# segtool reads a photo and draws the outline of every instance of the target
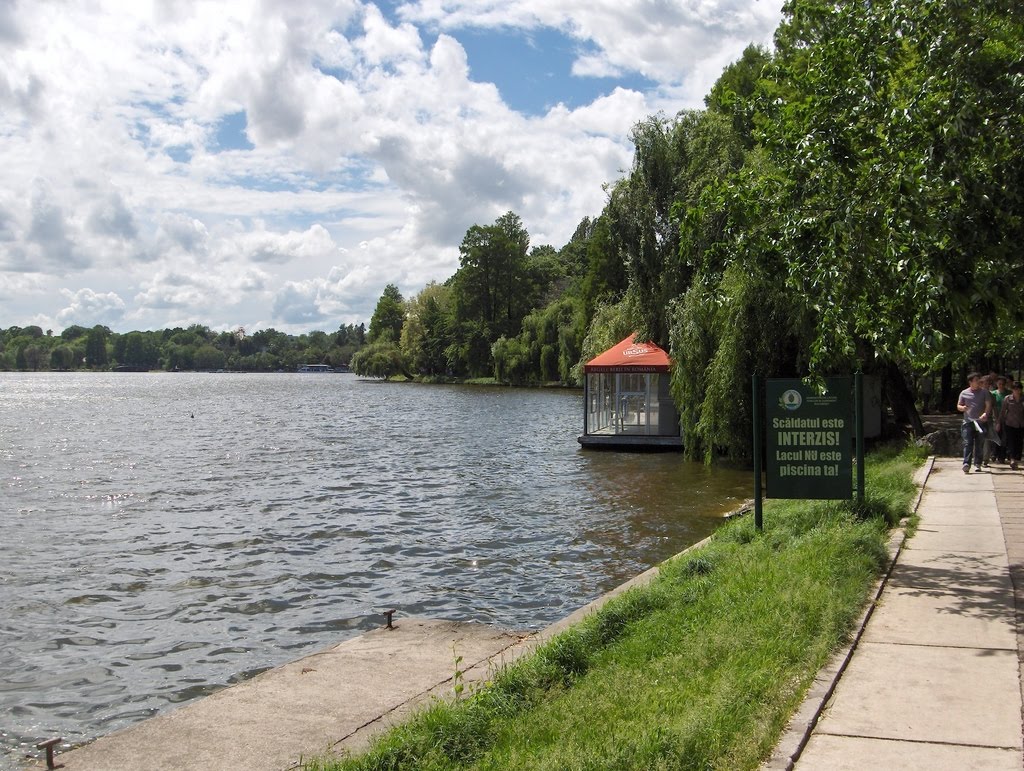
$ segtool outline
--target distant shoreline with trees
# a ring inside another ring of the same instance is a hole
[[[0,329],[0,370],[49,371],[127,370],[204,371],[227,370],[245,372],[295,371],[304,364],[326,364],[334,368],[346,368],[354,353],[366,343],[365,325],[342,325],[333,333],[318,331],[300,335],[290,335],[273,329],[261,330],[250,335],[243,328],[217,333],[202,325],[151,331],[135,331],[119,334],[104,326],[85,327],[72,326],[55,335],[36,326]]]

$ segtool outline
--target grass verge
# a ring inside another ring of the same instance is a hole
[[[865,502],[766,501],[763,533],[756,533],[751,516],[729,522],[702,548],[665,563],[658,577],[648,586],[631,590],[524,658],[497,672],[486,686],[455,702],[438,702],[378,739],[366,754],[353,758],[312,760],[306,771],[361,771],[395,769],[755,769],[771,751],[814,676],[848,636],[873,583],[887,561],[887,530],[908,514],[915,492],[911,474],[923,457],[916,450],[887,447],[867,457]]]

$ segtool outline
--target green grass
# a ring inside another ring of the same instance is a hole
[[[653,584],[627,592],[528,656],[497,672],[487,686],[456,702],[437,702],[408,722],[381,737],[364,756],[336,761],[314,760],[308,771],[390,769],[721,769],[754,769],[769,754],[816,673],[849,635],[873,582],[886,563],[887,529],[907,513],[916,491],[910,477],[922,458],[916,451],[887,447],[868,456],[865,502],[766,501],[763,533],[756,533],[751,516],[728,522],[706,546],[665,564]]]

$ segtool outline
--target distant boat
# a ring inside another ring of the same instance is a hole
[[[297,372],[302,373],[331,373],[335,371],[328,364],[305,364],[298,367]]]

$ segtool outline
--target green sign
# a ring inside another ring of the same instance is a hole
[[[826,378],[826,391],[821,395],[797,379],[767,379],[766,384],[766,440],[767,458],[766,466],[767,498],[831,499],[852,498],[852,444],[854,424],[851,395],[851,377]]]

